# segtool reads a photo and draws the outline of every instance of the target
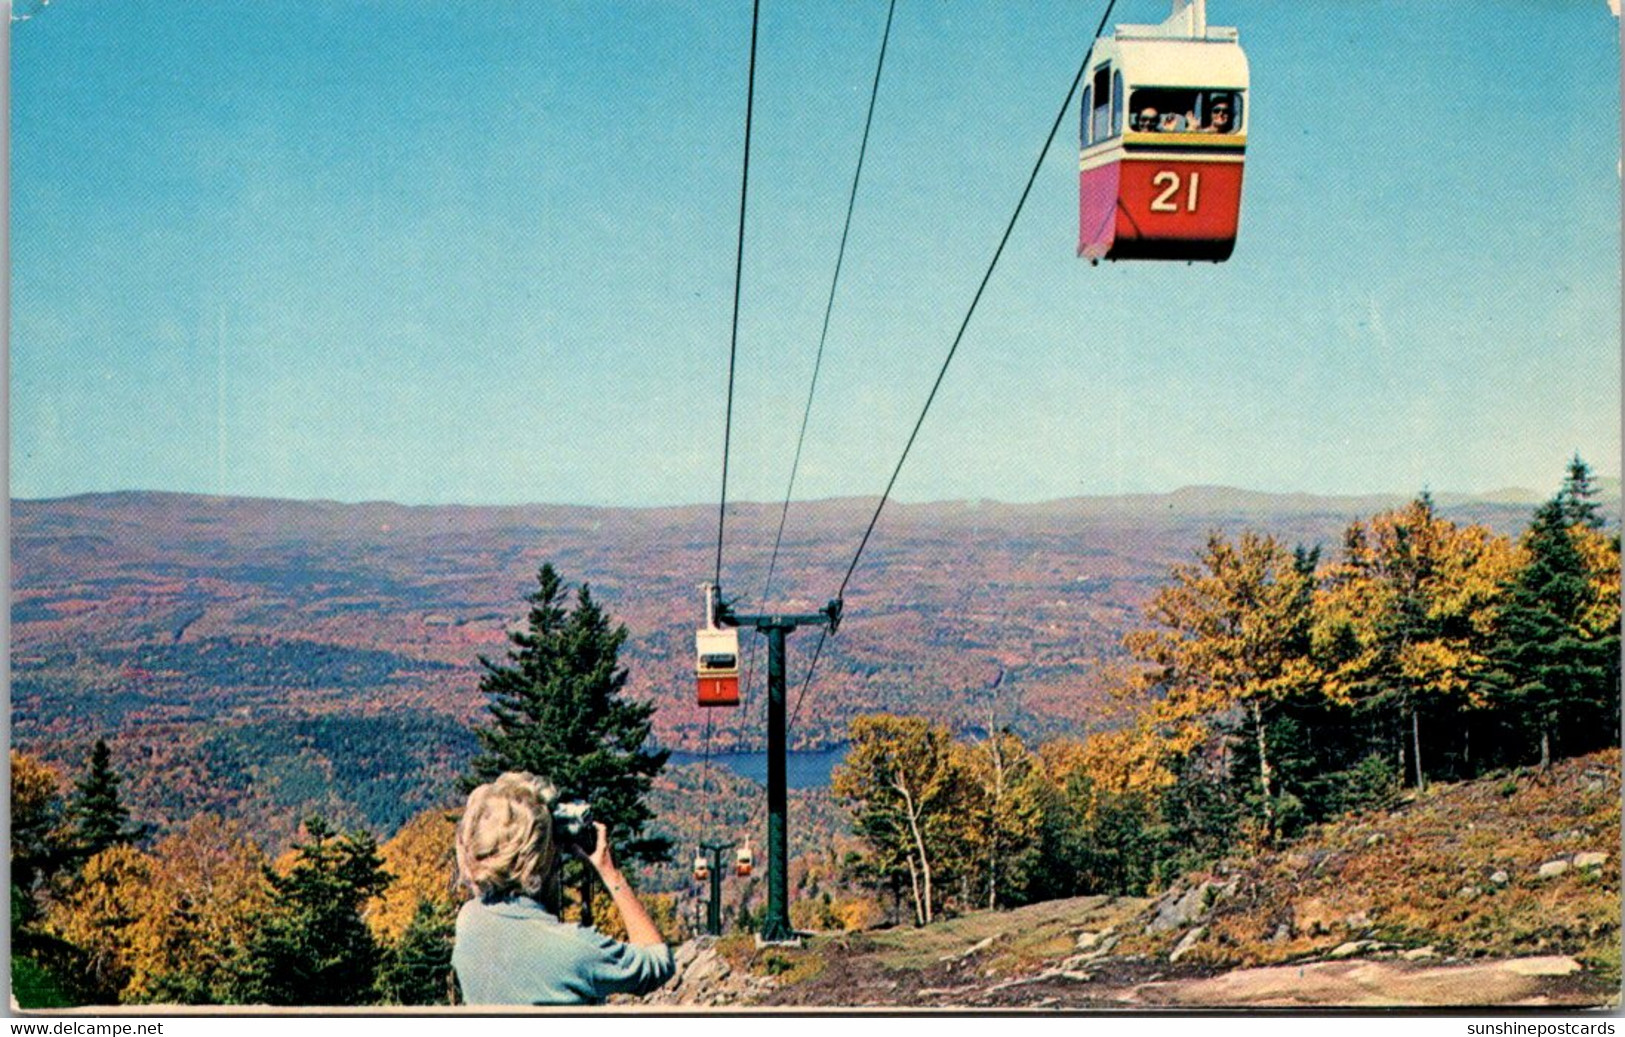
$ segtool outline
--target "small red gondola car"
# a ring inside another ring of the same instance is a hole
[[[716,621],[716,587],[706,585],[706,626],[696,631],[696,669],[698,705],[704,707],[730,707],[739,705],[739,641],[737,628],[721,626]]]
[[[1233,28],[1207,27],[1204,0],[1174,0],[1174,14],[1160,26],[1122,25],[1096,41],[1088,62],[1081,111],[1079,256],[1092,260],[1153,259],[1223,261],[1231,255],[1238,231],[1247,124],[1248,63]]]

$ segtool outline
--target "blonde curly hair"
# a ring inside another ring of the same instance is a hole
[[[474,889],[483,901],[498,900],[520,893],[535,897],[540,896],[554,864],[551,807],[558,799],[557,789],[549,782],[526,772],[506,772],[489,784],[478,786],[470,795],[456,832],[456,856],[462,880]]]

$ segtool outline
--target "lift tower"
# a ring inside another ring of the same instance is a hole
[[[833,634],[841,621],[842,601],[831,600],[821,611],[809,614],[780,614],[736,615],[727,604],[719,604],[717,620],[721,624],[754,628],[768,638],[768,740],[767,744],[768,852],[768,905],[758,935],[761,944],[797,943],[798,939],[790,923],[788,907],[787,750],[786,695],[786,639],[788,634],[804,626],[826,627]]]

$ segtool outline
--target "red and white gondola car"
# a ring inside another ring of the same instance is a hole
[[[712,585],[705,585],[706,625],[696,631],[696,660],[697,704],[702,707],[734,707],[740,704],[739,679],[739,640],[737,628],[718,624],[717,589]]]
[[[1095,42],[1087,67],[1081,112],[1079,256],[1092,260],[1153,259],[1220,262],[1232,255],[1239,223],[1248,113],[1249,67],[1235,28],[1206,26],[1204,0],[1174,0],[1174,14],[1161,25],[1121,25]]]

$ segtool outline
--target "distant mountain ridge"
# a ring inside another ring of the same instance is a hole
[[[1343,494],[1259,490],[1218,484],[1191,484],[1171,490],[1079,495],[1032,502],[1012,502],[989,498],[951,498],[909,502],[893,499],[888,506],[911,508],[991,507],[1042,511],[1056,509],[1107,510],[1134,509],[1163,504],[1186,510],[1306,510],[1363,511],[1393,507],[1414,498],[1416,493],[1387,492]],[[11,498],[12,504],[69,504],[82,501],[143,500],[170,499],[238,506],[253,505],[305,506],[316,511],[355,509],[464,512],[471,511],[533,515],[536,511],[576,513],[636,512],[687,513],[715,518],[716,509],[710,502],[637,506],[596,505],[540,501],[503,504],[467,503],[410,504],[384,500],[343,501],[321,498],[310,499],[207,494],[162,490],[118,490],[80,493],[56,497]],[[1551,493],[1510,485],[1485,491],[1429,491],[1436,502],[1445,509],[1485,503],[1538,505]],[[872,510],[879,497],[859,496],[794,500],[792,508],[842,507]],[[1618,477],[1595,477],[1599,501],[1604,507],[1620,504],[1622,483]],[[783,502],[735,501],[729,507],[750,508],[780,508]]]

